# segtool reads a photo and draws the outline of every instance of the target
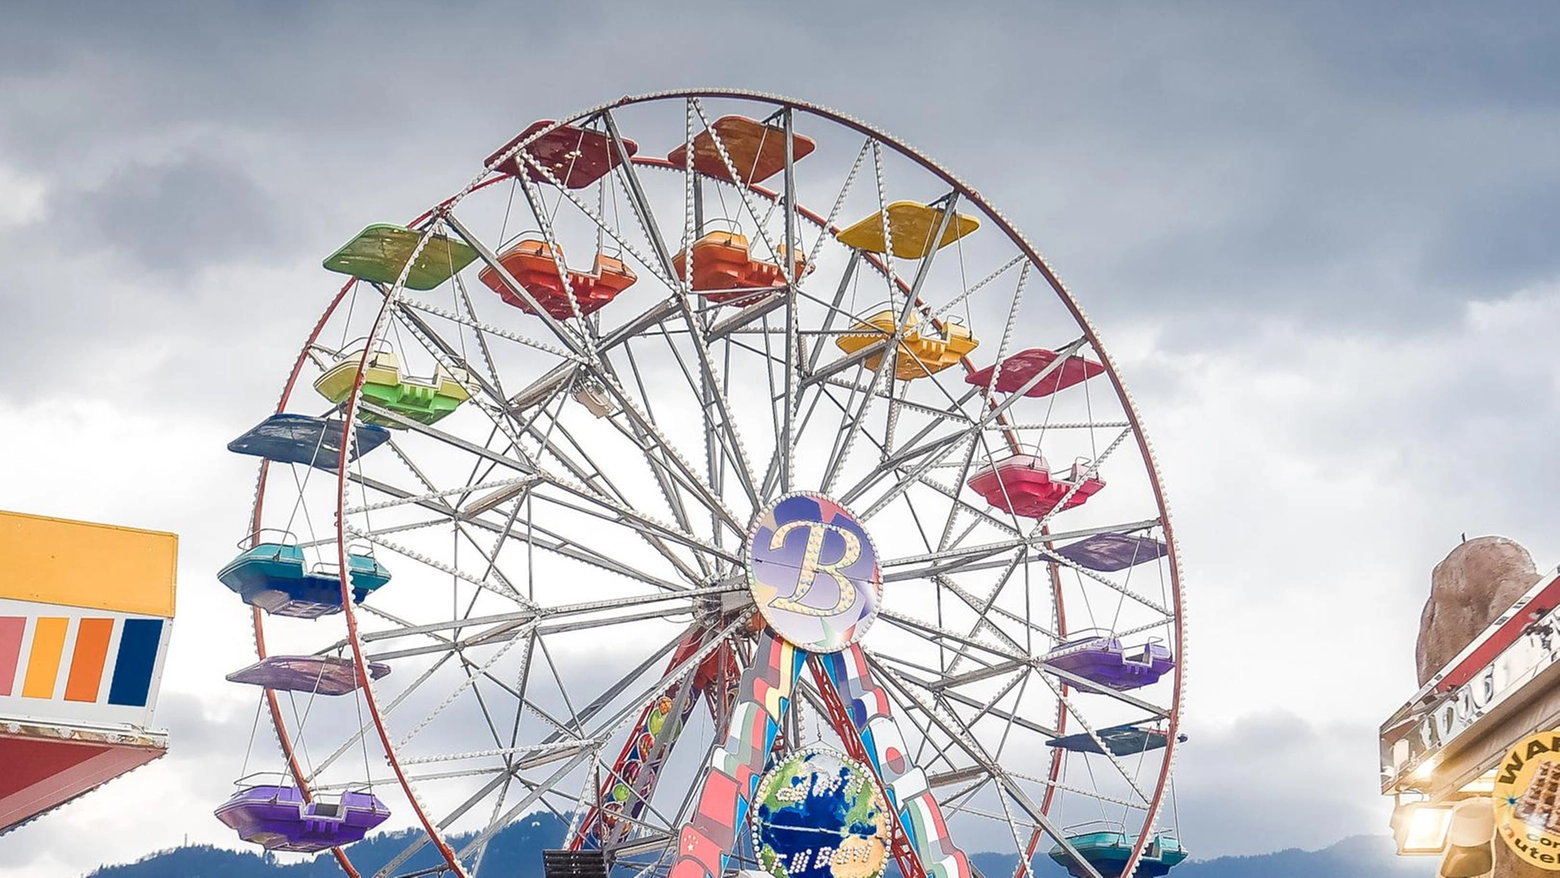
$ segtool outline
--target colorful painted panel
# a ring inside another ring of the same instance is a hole
[[[125,622],[108,701],[112,704],[144,707],[147,703],[152,674],[156,662],[164,621],[155,619],[130,619]]]
[[[70,619],[61,617],[43,617],[35,621],[32,641],[22,693],[24,697],[48,699],[53,696]]]
[[[868,759],[887,791],[892,806],[897,809],[899,820],[928,878],[969,878],[972,874],[967,857],[953,842],[937,802],[930,790],[925,772],[915,763],[891,714],[891,703],[885,690],[874,681],[861,648],[854,645],[841,652],[818,657],[829,684],[835,690],[860,738]]]
[[[765,630],[757,640],[752,664],[743,674],[724,744],[714,752],[699,790],[694,816],[680,831],[678,851],[667,878],[713,878],[724,874],[726,856],[737,847],[738,827],[743,826],[755,790],[786,713],[795,681],[805,655],[785,641]]]
[[[97,700],[110,642],[114,632],[115,624],[113,619],[103,618],[84,618],[79,621],[77,635],[64,695],[65,700],[80,702],[93,702]],[[155,620],[159,634],[163,621]],[[150,671],[148,666],[147,677],[149,685]],[[155,658],[155,644],[152,651]],[[145,704],[144,696],[140,703]]]
[[[159,666],[166,647],[171,621],[160,618],[105,613],[95,610],[0,600],[0,717],[43,722],[62,721],[92,725],[119,724],[143,725],[149,722],[157,690]]]
[[[27,619],[20,616],[0,616],[0,696],[11,696],[15,679],[20,660],[20,653]]]

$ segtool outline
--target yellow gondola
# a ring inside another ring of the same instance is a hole
[[[940,249],[977,230],[981,222],[973,216],[958,213],[951,217],[940,241],[933,247],[932,239],[942,220],[943,208],[912,201],[896,201],[887,206],[888,225],[892,240],[892,254],[898,258],[918,259],[935,249]],[[861,250],[878,253],[885,253],[883,210],[879,210],[839,232],[836,236],[841,243]]]
[[[922,331],[919,314],[912,311],[895,360],[895,378],[908,381],[936,373],[957,363],[980,344],[966,326],[943,320],[940,334],[930,334]],[[884,309],[855,324],[850,333],[837,339],[836,344],[849,355],[872,345],[886,342],[895,330],[895,315],[892,310]],[[864,365],[875,372],[882,360],[884,350],[878,350],[866,357]]]

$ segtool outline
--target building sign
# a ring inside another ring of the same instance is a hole
[[[1530,736],[1518,742],[1505,756],[1497,767],[1494,788],[1495,820],[1496,832],[1518,857],[1531,864],[1547,870],[1560,871],[1560,729]]]
[[[1384,793],[1417,788],[1416,771],[1545,671],[1560,663],[1560,635],[1553,629],[1560,616],[1554,609],[1560,594],[1560,577],[1542,581],[1505,613],[1381,727],[1381,774]]]

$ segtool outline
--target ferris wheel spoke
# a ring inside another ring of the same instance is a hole
[[[939,320],[946,316],[956,306],[998,279],[1016,266],[1021,266],[1021,275],[1027,275],[1030,265],[1024,254],[1020,253],[1015,255],[972,285],[966,286],[964,290],[940,307],[933,310],[931,317]],[[1022,301],[1023,279],[1015,296],[1015,304],[1010,307],[1010,316],[1018,311],[1017,303]],[[1006,343],[1000,343],[996,359],[1000,363],[1007,349]]]
[[[471,324],[468,328],[472,329],[479,352],[483,358],[484,366],[494,388],[502,399],[506,393],[502,380],[498,374],[492,348],[489,343],[489,336],[506,337],[511,334],[500,335],[491,331],[497,328],[478,320],[476,313],[477,309],[461,276],[457,274],[452,278],[458,297],[458,305],[462,307],[465,314],[457,316],[457,323],[466,324],[458,318],[462,316]],[[524,338],[518,335],[514,341]]]
[[[978,662],[981,672],[989,672],[988,677],[1023,668],[1030,668],[1054,676],[1062,681],[1137,708],[1157,719],[1166,717],[1169,710],[1110,687],[1100,688],[1087,679],[1047,663],[1044,658],[1029,655],[1020,648],[1014,649],[974,639],[972,635],[963,635],[941,626],[884,608],[878,613],[881,619],[910,632],[967,649],[964,660]],[[999,660],[995,663],[985,660],[989,658]]]
[[[784,267],[785,293],[784,398],[782,404],[783,414],[776,422],[776,453],[780,458],[779,474],[781,491],[789,491],[794,475],[792,435],[795,407],[798,354],[796,303],[797,278],[794,254],[797,250],[792,116],[788,110],[782,110],[784,125],[785,245],[777,247],[769,234],[765,220],[758,213],[744,175],[734,165],[720,132],[711,124],[697,97],[687,101],[688,110],[685,123],[686,175],[691,169],[694,150],[692,124],[694,115],[703,123],[729,178],[739,183],[735,187],[755,227],[756,232],[770,253]],[[756,509],[760,504],[753,471],[733,428],[731,437],[737,450],[738,476]],[[720,409],[723,420],[730,417],[729,407],[714,383],[712,375],[705,374],[711,386],[711,394]],[[697,339],[700,330],[691,319],[689,328],[695,335],[702,359],[708,339]]]
[[[479,320],[472,314],[469,298],[462,290],[462,297],[466,299],[467,315],[459,314],[451,310],[404,295],[400,296],[397,306],[404,311],[415,311],[444,319],[475,331],[484,348],[487,344],[485,336],[497,337],[554,356],[573,364],[586,362],[583,357],[563,349]],[[502,397],[503,392],[498,383],[498,376],[488,369],[494,392]],[[493,359],[490,352],[485,353],[489,362]]]
[[[594,488],[591,494],[575,493],[578,498],[597,506],[605,506],[613,515],[606,520],[628,525],[690,581],[698,581],[701,575],[695,572],[664,543],[663,537],[688,548],[721,553],[721,548],[704,542],[689,529],[681,531],[638,514],[626,512],[633,507],[628,498],[562,423],[555,417],[546,434],[532,426],[528,432],[541,443],[541,448],[558,461],[588,490]],[[582,460],[578,460],[550,437],[554,430],[577,451]],[[655,433],[653,426],[647,428],[645,419],[635,419],[640,429]],[[569,483],[558,481],[558,486],[570,489]],[[686,464],[678,470],[686,470]]]
[[[585,363],[595,358],[588,340],[553,317],[533,296],[528,290],[513,277],[494,252],[463,224],[450,210],[443,214],[443,221],[476,252],[488,269],[492,270],[510,292],[528,304],[543,323],[570,353]],[[523,180],[526,175],[519,175]]]
[[[708,471],[703,477],[697,476],[687,458],[677,452],[657,424],[649,405],[642,374],[630,346],[624,345],[623,350],[641,398],[645,400],[644,419],[634,416],[628,418],[631,433],[614,419],[609,419],[641,452],[660,485],[662,493],[683,527],[692,533],[691,519],[684,502],[683,491],[689,493],[695,501],[709,505],[720,496]],[[734,514],[721,508],[718,517],[736,532],[737,528]],[[615,383],[619,379],[608,361],[603,359],[603,370]],[[720,528],[715,527],[711,534],[719,541]],[[705,566],[706,575],[711,571]]]
[[[316,764],[313,769],[302,781],[304,786],[313,788],[318,778],[333,764],[349,752],[363,740],[366,735],[374,733],[374,726],[370,723],[362,725],[324,760]],[[409,686],[386,704],[381,712],[381,719],[388,718],[407,698],[446,664],[454,653],[449,653],[441,657],[432,664]]]
[[[639,428],[655,440],[655,446],[666,462],[671,463],[686,485],[714,510],[719,511],[723,520],[738,534],[744,531],[734,514],[693,469],[688,461],[638,407],[634,400],[614,382],[607,385],[609,392],[613,393],[626,415],[635,421]],[[739,478],[746,470],[746,463],[740,459],[742,445],[735,434],[735,428],[728,420],[722,394],[716,389],[717,404],[721,407],[723,426],[734,447],[739,463]],[[715,380],[706,354],[700,359],[705,368],[704,374],[707,380]]]
[[[977,739],[953,723],[933,706],[921,701],[895,671],[879,660],[873,651],[862,648],[870,668],[905,699],[914,704],[962,750],[989,773],[997,783],[1034,822],[1044,827],[1058,844],[1065,850],[1095,878],[1103,878],[1082,856],[1063,833],[1052,823],[1041,808],[1024,793],[985,751]]]
[[[1090,739],[1115,769],[1121,778],[1138,798],[1138,803],[1131,803],[1131,807],[1149,808],[1153,798],[1141,789],[1135,777],[1114,753],[1092,724],[1087,719],[1085,713],[1072,703],[1068,693],[1042,675],[1041,679],[1051,687],[1070,715],[1078,722]]]
[[[1043,550],[1044,544],[1050,542],[1063,542],[1111,532],[1130,533],[1161,526],[1161,519],[1156,518],[1122,523],[1083,528],[1067,531],[1036,534],[1032,533],[993,543],[946,549],[938,552],[904,556],[882,560],[881,566],[885,572],[884,582],[919,578],[938,573],[947,573],[963,565],[946,563],[963,559],[980,560],[1012,550],[1023,549]],[[921,564],[929,565],[908,570],[897,569]],[[1155,607],[1163,613],[1165,608]],[[887,573],[892,568],[896,570],[892,573]]]
[[[675,477],[672,466],[665,460],[654,460],[646,445],[649,434],[639,428],[637,422],[630,420],[630,424],[633,429],[632,441],[644,449],[646,461],[654,473],[663,496],[667,501],[678,525],[686,532],[692,532],[692,525],[681,489],[673,484]],[[656,418],[645,389],[643,378],[630,345],[624,345],[622,349],[641,399],[644,401],[646,415],[652,424],[656,423]],[[607,356],[602,356],[602,368],[616,380],[620,379]],[[699,561],[704,574],[710,572],[706,559],[700,554]]]
[[[559,447],[544,437],[539,437],[551,454],[583,482],[574,483],[549,473],[530,460],[516,460],[443,431],[410,420],[390,410],[365,402],[363,409],[487,460],[510,468],[537,479],[591,505],[602,508],[614,515],[611,519],[638,532],[670,540],[691,549],[728,557],[726,552],[674,527],[653,520],[599,490],[589,487],[592,481],[605,481],[599,470],[595,473],[588,473]],[[679,467],[687,475],[686,462]],[[527,429],[534,433],[537,429],[533,426]]]
[[[940,462],[957,447],[979,435],[981,431],[999,418],[1031,389],[1057,370],[1086,342],[1087,338],[1080,338],[1057,351],[1057,358],[1029,379],[1003,401],[995,404],[967,426],[919,445],[904,449],[878,466],[844,495],[846,503],[859,497],[890,472],[892,467],[916,458],[923,458],[910,475],[912,480]],[[880,508],[904,489],[897,485],[874,504],[873,510]],[[868,511],[863,517],[871,517]]]
[[[938,693],[940,698],[950,702],[954,702],[981,711],[981,715],[988,715],[1012,724],[1025,730],[1049,737],[1055,737],[1059,734],[1057,730],[1047,727],[1014,713],[989,705],[984,705],[976,699],[962,693],[945,688]]]
[[[462,521],[458,509],[449,501],[447,493],[439,490],[434,483],[398,445],[391,443],[392,451],[429,493],[424,495],[429,501],[426,508],[443,507],[455,532],[461,537],[488,563],[479,579],[485,582],[491,578],[503,587],[499,590],[519,601],[519,592],[497,566],[497,557],[504,544],[501,539],[491,551],[476,539]],[[473,469],[472,475],[465,480],[468,485],[475,479],[476,469],[480,467],[480,461]],[[369,519],[365,512],[363,519],[366,526]],[[506,491],[515,486],[511,485],[500,488]],[[530,486],[526,485],[519,489],[524,490]]]
[[[507,523],[501,525],[469,512],[457,513],[460,520],[493,533],[501,539],[512,540],[640,582],[674,593],[689,591],[687,585],[656,577],[638,568],[625,565],[609,554],[596,551],[551,530],[531,522],[523,529],[514,528]],[[378,537],[402,529],[419,528],[449,523],[452,513],[447,508],[428,501],[411,500],[418,505],[440,513],[445,517],[432,521],[376,529],[372,532]],[[393,497],[412,498],[410,492],[366,477],[351,475],[349,480]]]
[[[997,615],[1023,627],[1026,633],[1037,633],[1054,643],[1062,639],[1057,633],[1031,620],[1022,617],[1000,606],[992,605],[987,611],[987,615]],[[957,597],[973,612],[982,601],[957,583],[952,577],[944,576],[931,577],[938,585]],[[991,625],[989,629],[999,633],[1017,650],[1029,648],[1005,633],[999,626]]]

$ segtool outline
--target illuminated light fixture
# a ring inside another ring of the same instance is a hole
[[[1426,760],[1415,768],[1412,773],[1412,777],[1417,780],[1425,780],[1430,778],[1433,774],[1435,770],[1437,760],[1433,758]]]
[[[1424,801],[1399,806],[1394,812],[1392,824],[1398,855],[1434,855],[1442,853],[1446,846],[1448,832],[1452,821],[1453,803],[1430,804]]]
[[[1463,795],[1478,795],[1487,796],[1492,794],[1494,789],[1495,771],[1491,770],[1484,775],[1471,781],[1458,791]]]
[[[1446,853],[1439,870],[1439,878],[1478,878],[1490,872],[1494,867],[1493,842],[1495,831],[1493,798],[1478,797],[1459,801],[1451,812],[1450,826],[1446,834]]]

